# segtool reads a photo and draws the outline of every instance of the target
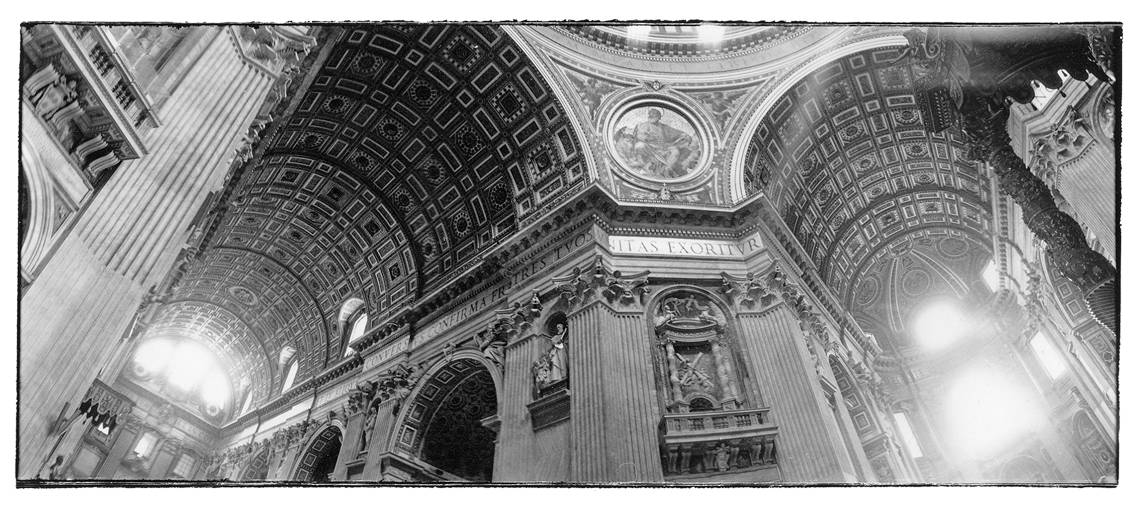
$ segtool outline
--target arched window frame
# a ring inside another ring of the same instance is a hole
[[[344,357],[351,355],[351,347],[354,342],[358,340],[366,334],[368,330],[368,313],[362,305],[346,322],[345,329],[345,338]]]
[[[283,394],[289,390],[294,384],[299,367],[299,359],[293,359],[291,362],[287,370],[286,376],[284,378],[282,385],[281,393]]]

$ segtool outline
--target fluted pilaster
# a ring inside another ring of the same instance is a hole
[[[569,455],[572,451],[568,437],[570,424],[565,421],[536,431],[527,406],[534,401],[532,372],[531,367],[535,360],[551,346],[548,340],[540,336],[532,335],[511,344],[506,349],[503,404],[500,410],[501,422],[493,476],[495,481],[516,482],[563,482],[569,480]],[[570,356],[577,352],[577,344],[571,340],[568,345]],[[571,396],[576,395],[572,382]],[[575,381],[572,374],[571,382]]]
[[[22,299],[20,388],[21,398],[20,478],[32,476],[51,443],[42,434],[66,401],[74,405],[109,357],[129,325],[143,293],[168,271],[186,237],[187,228],[206,195],[222,183],[232,153],[266,95],[273,78],[242,60],[229,33],[221,30],[161,111],[168,120],[148,141],[152,151],[144,158],[124,162],[93,202]]]
[[[618,313],[604,303],[596,302],[569,316],[572,350],[570,354],[571,402],[571,479],[576,482],[656,482],[662,480],[661,460],[657,442],[660,417],[654,385],[648,328],[641,312]]]
[[[803,347],[800,329],[793,316],[782,306],[763,313],[743,314],[739,316],[742,333],[742,346],[755,370],[751,371],[761,390],[773,421],[778,427],[778,445],[780,467],[784,480],[790,482],[845,482],[842,460],[847,457],[840,454],[833,439],[839,435],[831,433],[838,429],[818,391],[818,379],[807,350]]]

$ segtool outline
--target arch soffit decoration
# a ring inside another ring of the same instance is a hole
[[[308,481],[311,477],[312,468],[316,463],[316,458],[325,451],[325,446],[335,437],[340,436],[342,445],[346,429],[342,421],[337,418],[323,423],[309,438],[305,440],[301,446],[304,450],[299,452],[288,475],[294,481]],[[311,461],[306,463],[307,457],[312,457]],[[302,476],[302,472],[307,473]]]
[[[497,410],[503,406],[503,385],[502,372],[485,358],[480,351],[472,349],[463,349],[455,352],[449,357],[440,358],[422,375],[418,385],[412,390],[401,407],[392,430],[385,443],[385,452],[400,451],[406,453],[399,445],[406,426],[410,426],[418,432],[415,437],[422,437],[428,428],[434,409],[429,413],[425,411],[421,419],[413,421],[409,418],[427,386],[432,385],[439,373],[452,364],[465,361],[471,362],[474,370],[461,376],[453,383],[449,381],[443,383],[447,390],[433,397],[433,400],[443,401],[451,391],[470,377],[479,373],[481,368],[489,373],[495,389]]]
[[[20,151],[20,159],[21,189],[28,191],[25,197],[27,205],[26,214],[21,216],[28,222],[21,225],[27,227],[18,251],[23,258],[19,269],[23,269],[27,265],[35,265],[47,251],[53,233],[52,226],[54,219],[54,203],[55,197],[47,168],[42,159],[30,142],[23,142]]]

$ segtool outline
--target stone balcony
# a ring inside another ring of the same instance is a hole
[[[768,408],[665,414],[663,423],[662,452],[664,470],[667,477],[686,475],[704,475],[717,473],[738,472],[777,467],[776,447],[777,427],[770,422]]]
[[[61,151],[67,154],[92,187],[96,187],[124,160],[139,158],[147,153],[145,142],[148,133],[159,125],[155,108],[135,81],[129,68],[103,27],[80,25],[44,25],[33,25],[22,30],[23,68],[22,86],[23,97],[52,133]]]

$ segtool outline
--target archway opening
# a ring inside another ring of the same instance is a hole
[[[342,434],[340,428],[330,425],[322,430],[315,438],[302,456],[294,477],[295,481],[322,483],[331,481],[331,475],[337,463],[342,441]]]
[[[483,419],[495,414],[497,410],[495,388],[490,373],[481,366],[478,371],[458,384],[443,400],[430,421],[425,436],[422,457],[427,463],[470,481],[491,481],[496,433],[482,424]]]
[[[491,481],[497,433],[487,423],[497,412],[497,399],[496,386],[490,371],[478,360],[472,357],[453,360],[433,373],[419,390],[404,422],[396,446],[436,469],[449,474],[445,479],[485,482]]]

